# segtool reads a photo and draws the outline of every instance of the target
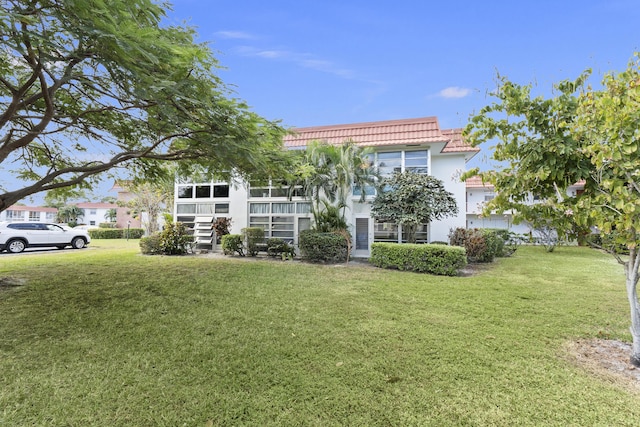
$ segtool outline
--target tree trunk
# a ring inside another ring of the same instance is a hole
[[[638,301],[637,290],[637,284],[639,277],[638,269],[640,258],[639,254],[636,248],[631,248],[628,261],[624,264],[626,280],[626,286],[627,294],[630,306],[631,322],[630,331],[633,339],[632,350],[630,361],[635,367],[640,367],[640,305]]]
[[[402,229],[404,232],[406,237],[407,243],[416,243],[416,234],[417,226],[414,224],[404,224],[402,225]]]

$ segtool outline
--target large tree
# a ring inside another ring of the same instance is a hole
[[[555,86],[556,95],[550,98],[531,97],[531,86],[520,86],[503,78],[495,95],[498,101],[486,107],[472,119],[465,131],[467,141],[475,145],[491,140],[497,141],[493,158],[506,163],[503,169],[481,173],[484,179],[495,186],[497,197],[486,206],[488,210],[519,209],[527,194],[532,192],[553,201],[556,209],[583,227],[596,225],[602,234],[613,239],[614,247],[606,247],[623,267],[626,275],[626,288],[630,307],[633,347],[630,362],[640,367],[640,307],[637,294],[640,263],[640,100],[640,64],[636,56],[624,72],[607,74],[602,81],[602,89],[595,89],[585,84],[590,72],[586,72],[575,81],[565,81]],[[584,180],[585,192],[575,197],[566,196],[566,186]],[[629,256],[619,255],[616,249],[622,245],[628,249]],[[524,209],[519,214],[535,213]]]
[[[72,186],[88,187],[102,173],[117,167],[127,167],[133,176],[155,178],[158,161],[180,161],[183,169],[197,163],[210,171],[259,175],[278,174],[282,156],[281,127],[256,115],[243,103],[234,99],[232,93],[214,73],[217,63],[208,46],[194,42],[194,31],[188,27],[160,25],[169,5],[148,0],[5,0],[0,9],[0,163],[6,180],[0,188],[0,211],[21,199],[34,193]]]
[[[418,226],[456,214],[458,210],[454,196],[445,189],[442,181],[432,176],[406,171],[404,172],[395,172],[392,176],[382,179],[378,187],[377,194],[372,203],[371,210],[373,217],[379,220],[392,222],[401,225],[409,243],[416,243],[416,231]]]

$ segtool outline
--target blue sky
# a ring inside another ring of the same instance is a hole
[[[487,94],[495,88],[496,72],[522,84],[536,82],[539,93],[549,95],[554,82],[574,78],[588,66],[597,75],[613,70],[623,70],[635,51],[640,51],[640,2],[636,0],[443,1],[285,0],[175,0],[165,20],[167,24],[186,24],[196,28],[200,42],[208,43],[223,67],[217,74],[256,112],[267,119],[279,120],[288,128],[434,116],[438,117],[442,128],[464,127],[470,115],[492,101]],[[483,147],[483,151],[468,164],[485,169],[491,165],[489,147]]]
[[[175,0],[166,21],[175,24],[186,23],[197,28],[199,41],[208,43],[225,69],[219,71],[220,77],[259,114],[269,119],[280,120],[287,128],[432,116],[438,116],[442,128],[463,127],[472,114],[491,101],[487,95],[495,86],[496,72],[520,83],[536,82],[539,93],[550,94],[552,82],[574,78],[587,67],[593,68],[595,74],[624,69],[634,51],[640,50],[640,5],[637,0],[579,1],[397,1],[327,0],[323,1],[255,0]],[[476,156],[474,163],[482,162],[486,156]]]

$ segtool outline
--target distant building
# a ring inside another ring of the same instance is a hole
[[[486,228],[507,229],[519,234],[527,234],[531,232],[532,228],[530,224],[524,221],[516,225],[513,222],[513,212],[509,211],[502,214],[497,214],[493,213],[487,216],[483,215],[483,211],[484,205],[495,197],[495,191],[492,185],[483,183],[481,177],[475,176],[465,180],[466,188],[466,228]],[[581,194],[584,190],[584,182],[579,182],[567,188],[567,195],[572,197]],[[532,205],[540,201],[535,195],[531,194],[528,199],[527,203]]]
[[[142,228],[142,223],[140,218],[136,218],[130,208],[123,206],[119,206],[120,204],[124,204],[130,201],[134,196],[126,187],[127,181],[116,181],[110,191],[113,191],[117,193],[117,200],[118,202],[117,209],[116,228],[127,228],[128,226],[131,228]]]
[[[78,219],[78,223],[81,224],[98,227],[100,223],[110,222],[106,219],[109,209],[117,209],[119,208],[117,204],[107,203],[84,202],[74,204],[76,206],[84,211],[84,215]]]
[[[0,221],[15,222],[31,221],[34,222],[55,222],[58,210],[56,208],[25,206],[13,205],[0,213]]]

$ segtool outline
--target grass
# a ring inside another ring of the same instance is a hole
[[[95,241],[87,251],[64,250],[23,256],[0,255],[0,276],[23,281],[24,285],[0,291],[0,425],[185,426],[301,426],[598,425],[637,426],[640,422],[639,395],[606,379],[593,377],[567,361],[562,350],[566,341],[591,337],[629,339],[623,271],[610,257],[588,249],[562,247],[549,255],[539,248],[522,248],[511,258],[501,260],[473,277],[440,277],[375,269],[367,266],[317,266],[298,263],[191,257],[139,256],[136,241]]]

